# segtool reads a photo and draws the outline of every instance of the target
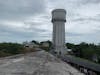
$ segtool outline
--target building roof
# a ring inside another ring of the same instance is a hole
[[[72,75],[70,74],[75,75],[84,75],[82,74],[74,68],[60,60],[61,59],[58,59],[52,55],[44,51],[39,51],[35,52],[26,54],[22,54],[20,55],[8,57],[0,59],[0,75]]]

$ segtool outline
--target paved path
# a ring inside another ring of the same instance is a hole
[[[52,55],[44,51],[39,51],[35,52],[26,54],[24,54],[13,56],[7,57],[5,58],[1,58],[0,61],[0,75],[84,75],[82,74],[78,71],[72,67],[58,59]]]

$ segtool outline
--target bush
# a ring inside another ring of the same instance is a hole
[[[23,45],[16,43],[0,43],[0,56],[6,56],[11,55],[18,54],[23,52]]]

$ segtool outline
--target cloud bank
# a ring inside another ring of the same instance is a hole
[[[100,28],[100,1],[98,0],[62,0],[64,1],[58,0],[38,0],[0,0],[0,42],[6,42],[4,41],[11,42],[22,42],[28,40],[34,40],[41,41],[48,40],[52,40],[52,30],[51,15],[51,11],[54,9],[61,8],[66,9],[67,13],[66,20],[67,18],[66,27],[66,42],[78,43],[82,42],[95,43],[100,43],[100,37],[99,39],[100,33],[99,34]]]

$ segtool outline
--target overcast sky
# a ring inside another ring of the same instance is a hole
[[[66,20],[67,18],[66,27],[66,42],[77,43],[83,42],[92,43],[100,43],[100,0],[0,0],[0,42],[22,42],[28,40],[26,41],[34,40],[41,41],[52,40],[52,29],[51,16],[51,12],[54,8],[55,9],[61,8],[66,9],[67,13]]]

